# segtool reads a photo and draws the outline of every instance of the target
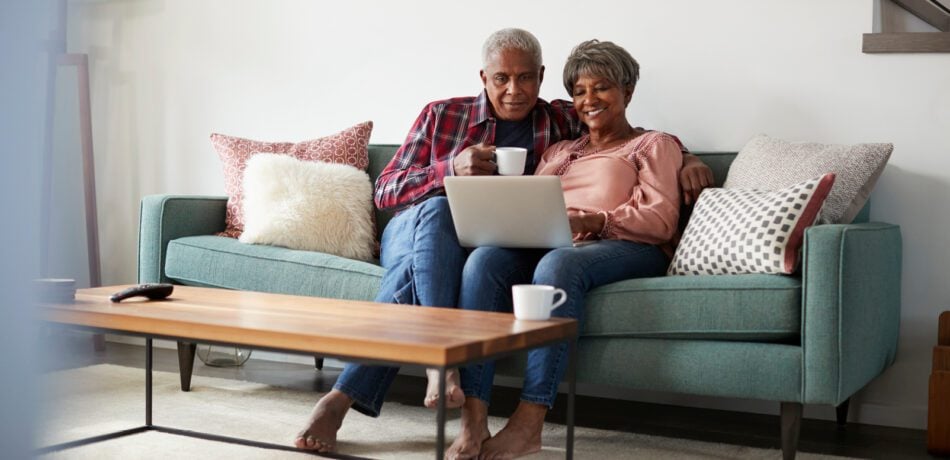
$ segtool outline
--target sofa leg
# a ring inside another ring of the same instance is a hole
[[[177,343],[179,367],[180,374],[181,390],[185,392],[190,391],[190,385],[197,346],[198,344],[178,341]]]
[[[780,416],[781,422],[781,439],[783,456],[783,460],[794,460],[796,455],[803,409],[803,404],[799,403],[785,402],[781,402]]]
[[[318,370],[322,370],[324,362],[324,359],[321,357],[314,357],[315,367]]]
[[[836,407],[836,418],[837,424],[839,428],[843,428],[846,426],[847,422],[849,408],[850,398],[846,399],[846,400]]]

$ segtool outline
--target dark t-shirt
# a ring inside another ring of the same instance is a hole
[[[537,165],[538,159],[534,151],[534,139],[533,120],[530,116],[520,121],[512,121],[496,120],[495,139],[494,143],[496,147],[519,147],[526,148],[528,152],[525,164],[525,170],[524,174],[529,175],[533,174]],[[544,152],[538,152],[539,155]]]

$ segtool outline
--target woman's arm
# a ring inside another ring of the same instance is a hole
[[[683,165],[679,177],[684,204],[691,205],[697,201],[699,196],[703,189],[714,185],[714,178],[711,169],[695,155],[683,152]]]
[[[604,224],[599,233],[603,239],[621,239],[652,244],[661,244],[670,241],[675,234],[679,218],[680,198],[680,190],[679,177],[683,162],[683,156],[678,145],[669,135],[660,134],[640,151],[634,153],[639,160],[639,183],[632,192],[630,200],[614,209],[601,213],[605,217]]]

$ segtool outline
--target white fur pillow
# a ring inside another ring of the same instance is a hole
[[[353,259],[372,260],[375,230],[372,218],[372,186],[367,173],[348,165],[299,160],[289,155],[258,153],[248,160],[243,180],[245,227],[239,241],[246,243],[274,245],[295,249],[323,252]]]

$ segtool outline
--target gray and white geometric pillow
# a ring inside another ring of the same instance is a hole
[[[704,190],[699,197],[667,273],[669,275],[707,275],[756,273],[775,274],[789,274],[795,272],[805,229],[815,222],[835,181],[835,174],[829,173],[820,177],[795,184],[784,189],[771,191],[713,188]]]
[[[850,223],[866,203],[893,150],[893,145],[888,143],[868,143],[851,145],[791,142],[763,135],[759,135],[752,138],[740,151],[731,165],[723,187],[766,190],[776,190],[830,172],[837,174],[835,184],[825,203],[821,216],[821,223]]]

